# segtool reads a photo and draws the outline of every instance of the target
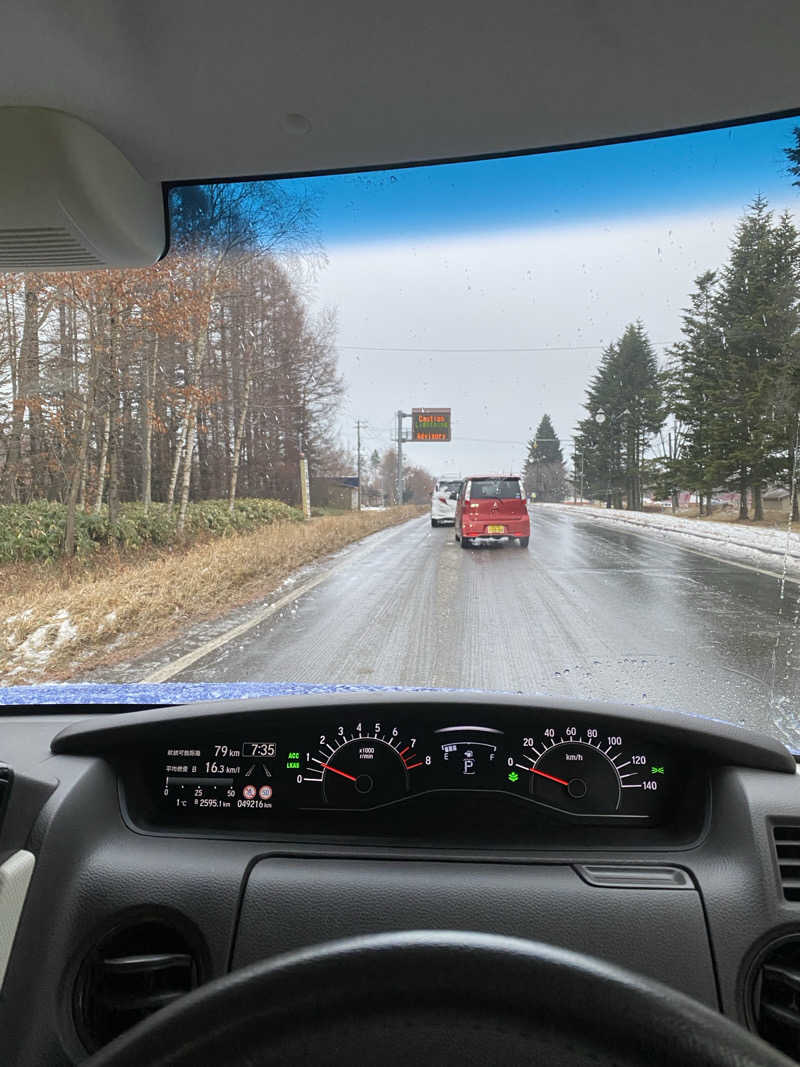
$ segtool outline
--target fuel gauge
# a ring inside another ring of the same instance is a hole
[[[440,758],[440,766],[444,772],[443,778],[449,786],[456,788],[494,788],[498,783],[502,765],[502,732],[484,727],[461,726],[444,728],[436,731]]]

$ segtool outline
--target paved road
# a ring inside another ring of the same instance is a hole
[[[462,552],[449,528],[431,529],[427,517],[375,535],[346,555],[329,577],[285,609],[196,662],[174,678],[185,681],[289,681],[428,685],[531,692],[657,705],[704,713],[791,736],[800,660],[793,652],[800,602],[798,586],[789,582],[782,602],[777,579],[638,534],[594,523],[589,518],[535,507],[532,547],[492,546]]]

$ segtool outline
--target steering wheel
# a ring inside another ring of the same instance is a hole
[[[788,1067],[792,1061],[728,1019],[676,991],[595,958],[523,939],[462,932],[419,931],[369,936],[318,945],[267,960],[208,983],[121,1035],[86,1063],[86,1067],[280,1067],[320,1064],[351,1067],[366,1063],[388,1067],[418,1065],[536,1064],[557,1067],[678,1067]]]

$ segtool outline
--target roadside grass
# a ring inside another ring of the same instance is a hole
[[[745,520],[739,519],[737,508],[713,510],[711,515],[699,515],[699,509],[696,505],[688,508],[680,509],[674,513],[677,518],[697,519],[703,522],[714,522],[729,523],[747,527],[752,527],[776,529],[786,529],[789,519],[789,514],[780,512],[766,512],[764,519],[757,521],[751,518]],[[662,513],[668,515],[672,514],[671,509]]]
[[[85,563],[76,560],[43,564],[11,564],[0,567],[0,683],[8,685],[67,679],[98,664],[145,651],[191,622],[215,616],[272,592],[294,570],[379,530],[417,517],[424,509],[413,505],[383,510],[318,517],[308,523],[278,522],[250,532],[229,534],[168,551],[149,546],[141,552],[121,554],[112,550]]]

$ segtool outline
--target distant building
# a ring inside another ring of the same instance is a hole
[[[356,510],[358,506],[358,478],[354,476],[319,476],[310,478],[311,507],[327,507]]]

